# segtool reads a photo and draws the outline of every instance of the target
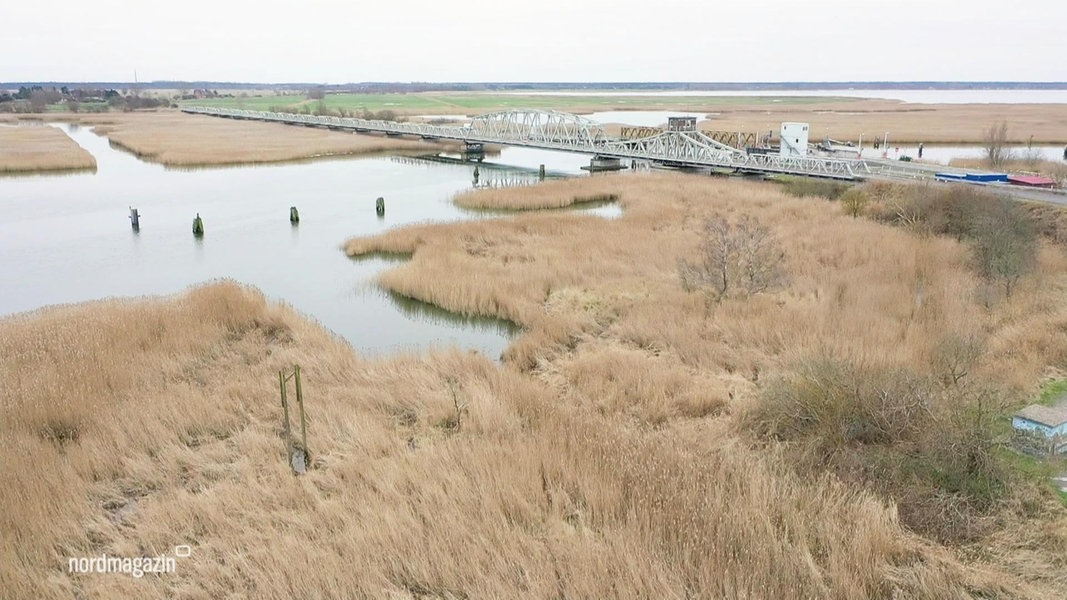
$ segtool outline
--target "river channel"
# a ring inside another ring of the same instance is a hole
[[[348,341],[359,352],[372,355],[450,346],[476,350],[496,359],[515,333],[514,325],[494,319],[462,317],[423,303],[392,296],[373,283],[377,274],[392,264],[384,259],[349,260],[339,248],[346,239],[417,222],[444,222],[500,216],[463,210],[451,203],[453,194],[473,187],[473,164],[446,164],[391,157],[328,160],[260,166],[183,170],[167,169],[111,147],[107,139],[78,126],[61,125],[76,142],[95,156],[98,165],[96,173],[0,177],[0,316],[48,306],[103,298],[172,294],[199,283],[227,277],[260,288],[271,300],[284,301]],[[550,176],[579,176],[589,157],[525,149],[506,149],[480,166],[479,185],[511,185],[535,182],[538,164],[545,164]],[[197,213],[204,219],[205,236],[195,239],[190,227]],[[606,217],[617,216],[619,208],[613,205],[585,210]],[[140,231],[133,231],[128,216],[131,205],[140,211]],[[387,208],[383,219],[375,214],[375,198],[384,196]],[[297,206],[301,218],[298,227],[289,223],[289,206]]]

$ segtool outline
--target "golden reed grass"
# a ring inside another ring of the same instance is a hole
[[[295,161],[319,158],[382,154],[414,154],[445,151],[458,151],[459,145],[446,142],[433,143],[367,134],[356,135],[328,130],[188,115],[175,111],[154,111],[141,113],[63,114],[61,120],[93,127],[95,132],[108,137],[115,145],[146,160],[170,166],[202,166],[248,164]],[[498,152],[497,147],[488,147],[487,153]],[[27,170],[41,169],[31,164]]]
[[[789,198],[774,186],[669,174],[596,177],[619,196],[625,212],[619,219],[541,212],[492,221],[413,226],[347,243],[347,252],[411,252],[411,261],[381,275],[383,286],[457,311],[506,317],[526,327],[500,366],[476,354],[456,351],[367,361],[307,319],[231,283],[218,283],[170,300],[105,301],[0,319],[0,380],[5,382],[0,428],[9,467],[0,471],[0,588],[13,597],[359,597],[968,598],[973,596],[1055,598],[1067,584],[1060,551],[1067,543],[1064,509],[1035,508],[1027,519],[1012,518],[971,553],[926,541],[901,526],[893,503],[828,477],[799,477],[777,447],[752,446],[735,425],[765,378],[823,350],[922,370],[943,335],[980,329],[991,338],[979,376],[1029,390],[1049,366],[1067,363],[1066,261],[1057,247],[1043,249],[1038,270],[1009,300],[987,309],[978,305],[963,245],[841,216],[835,203]],[[702,219],[713,212],[756,215],[777,233],[789,255],[790,284],[773,294],[712,304],[682,290],[676,264],[696,251]],[[276,371],[295,362],[304,368],[313,469],[297,479],[285,464]],[[67,574],[68,556],[150,556],[183,543],[193,546],[174,574],[142,578]],[[552,205],[543,195],[575,195],[564,185],[513,189],[527,207]],[[465,411],[456,419],[453,391]]]
[[[686,420],[671,429],[636,427],[621,413],[590,411],[569,404],[538,378],[497,366],[478,355],[456,352],[366,361],[310,321],[233,284],[219,282],[172,300],[107,301],[45,310],[0,321],[0,372],[6,387],[0,423],[7,467],[0,472],[0,588],[11,598],[118,597],[536,597],[760,597],[801,598],[968,597],[968,591],[1015,595],[1041,591],[994,570],[963,567],[947,552],[904,532],[885,502],[827,479],[808,480],[795,476],[774,454],[739,445],[725,419]],[[284,461],[276,370],[295,363],[303,365],[313,467],[305,477],[293,477]],[[67,574],[68,556],[140,556],[171,552],[176,543],[193,547],[172,574],[142,577]],[[632,350],[615,360],[615,366],[645,368],[648,354]],[[466,407],[458,428],[453,426],[453,389]]]
[[[526,333],[506,350],[506,362],[537,374],[571,404],[656,424],[745,407],[755,397],[761,381],[815,356],[844,356],[873,366],[902,367],[929,374],[941,343],[955,336],[987,336],[987,349],[973,376],[1025,399],[1049,371],[1067,366],[1067,342],[1057,333],[1067,326],[1067,309],[1060,300],[1067,289],[1067,262],[1060,247],[1048,245],[1041,250],[1036,271],[1012,299],[987,309],[981,298],[982,282],[971,272],[969,248],[953,240],[918,236],[862,219],[844,218],[837,203],[789,198],[780,190],[756,183],[659,174],[594,177],[597,191],[614,189],[624,207],[624,217],[614,220],[540,212],[503,221],[411,226],[378,236],[351,240],[345,248],[352,255],[381,251],[412,254],[412,261],[381,274],[380,283],[391,290],[469,314],[491,314],[522,323]],[[711,214],[753,214],[774,230],[786,249],[791,283],[778,293],[714,304],[682,291],[677,272],[678,261],[696,254],[701,221]],[[505,205],[539,207],[566,204],[577,188],[548,184],[511,190]],[[1058,531],[1055,545],[1066,542],[1067,524],[1060,509],[1052,524],[1023,526]],[[1043,573],[1062,586],[1067,582],[1048,549]],[[999,556],[1011,564],[1011,552]]]
[[[0,173],[10,173],[65,170],[96,169],[96,162],[93,156],[81,147],[64,132],[58,128],[46,126],[25,126],[0,127]]]
[[[870,149],[872,141],[888,133],[890,144],[945,143],[981,144],[990,127],[1002,121],[1007,123],[1009,143],[1022,144],[1029,142],[1045,144],[1062,144],[1067,138],[1067,115],[1060,104],[913,104],[887,100],[864,99],[840,102],[820,102],[807,104],[755,105],[731,105],[710,109],[710,120],[699,124],[702,129],[749,132],[779,131],[780,122],[805,122],[810,124],[811,142],[817,142],[828,136],[834,139],[857,141],[862,133],[865,147]]]
[[[241,121],[169,111],[126,115],[87,115],[82,122],[99,123],[94,129],[96,133],[107,136],[113,143],[146,160],[172,166],[198,166],[267,163],[339,156],[349,156],[385,153],[421,153],[453,148],[447,145],[367,134],[356,134],[319,129],[250,121]]]

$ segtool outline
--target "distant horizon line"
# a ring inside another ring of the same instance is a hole
[[[770,88],[787,89],[791,86],[801,86],[800,89],[815,89],[814,86],[830,86],[822,89],[845,89],[860,86],[873,86],[866,89],[920,88],[926,89],[972,89],[976,88],[995,89],[1067,89],[1067,81],[959,80],[826,80],[758,81],[449,81],[445,82],[425,81],[372,81],[337,83],[282,81],[269,82],[209,80],[164,80],[146,81],[68,80],[0,81],[0,87],[81,85],[135,87],[183,86],[218,87],[232,86],[251,87],[317,87],[332,88],[394,86],[409,87],[422,86],[444,88],[451,86],[482,86],[498,88],[520,88],[535,89],[539,86],[558,89],[586,87],[596,89],[618,88],[623,89],[670,89],[689,88],[698,91],[722,89]]]

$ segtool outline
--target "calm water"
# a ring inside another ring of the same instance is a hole
[[[620,97],[627,96],[652,97],[838,97],[889,99],[921,104],[947,104],[994,103],[1017,104],[1033,103],[1040,104],[1067,104],[1067,90],[888,90],[849,89],[845,90],[784,90],[732,91],[661,91],[639,92],[612,91],[512,92],[517,95]]]
[[[707,119],[707,113],[691,112],[645,111],[602,111],[588,114],[583,116],[599,123],[616,123],[634,126],[649,127],[666,127],[668,117],[682,117],[687,116],[702,120]]]
[[[925,144],[923,150],[923,160],[947,164],[954,158],[978,159],[986,156],[985,148],[980,145],[937,145]],[[1012,158],[1022,158],[1032,155],[1038,159],[1052,161],[1062,161],[1064,156],[1064,146],[1058,145],[1042,145],[1034,144],[1031,148],[1024,145],[1017,145],[1007,146]],[[910,145],[894,146],[891,141],[887,157],[895,159],[903,155],[910,156],[914,158],[918,157],[918,145]],[[865,158],[882,157],[883,149],[876,150],[865,140],[863,152]]]
[[[373,285],[375,275],[390,264],[384,259],[349,260],[339,247],[349,237],[374,234],[407,223],[492,217],[459,209],[449,201],[453,194],[472,187],[474,166],[385,158],[351,159],[268,166],[191,170],[169,170],[111,148],[107,139],[74,127],[68,133],[98,159],[96,174],[0,178],[0,282],[0,316],[45,306],[116,296],[167,295],[216,278],[230,278],[258,287],[272,299],[283,300],[348,340],[358,351],[373,354],[451,345],[478,350],[496,358],[515,330],[499,320],[464,318],[422,303],[394,297]],[[508,148],[491,162],[513,164],[507,168],[481,164],[479,185],[534,179],[539,163],[555,175],[580,175],[588,156]],[[204,220],[206,234],[199,241],[191,235],[191,221],[198,212]],[[140,209],[141,231],[134,234],[128,220],[128,206]],[[298,206],[302,222],[295,228],[288,222],[289,206]],[[387,208],[384,219],[375,215],[374,200],[383,195]],[[591,211],[606,217],[618,215],[618,207],[600,207]]]

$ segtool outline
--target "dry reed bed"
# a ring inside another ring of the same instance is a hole
[[[916,104],[884,99],[829,99],[807,103],[796,103],[789,100],[776,104],[747,102],[744,98],[703,104],[696,98],[679,99],[666,97],[657,105],[642,105],[634,110],[651,111],[706,112],[710,120],[700,123],[702,129],[763,133],[770,129],[777,134],[781,122],[797,121],[810,123],[812,141],[819,141],[825,136],[842,140],[857,140],[862,133],[865,143],[888,132],[891,143],[981,143],[990,126],[997,122],[1007,121],[1011,143],[1024,144],[1032,134],[1034,143],[1067,144],[1067,115],[1060,104]],[[584,102],[578,97],[559,97],[558,109],[579,114],[609,110],[620,110],[618,106],[608,107],[602,104]],[[444,106],[434,111],[440,114],[470,114],[470,108],[457,107],[453,110]],[[618,133],[618,126],[608,128]]]
[[[670,429],[637,428],[625,420],[565,406],[542,382],[471,354],[451,353],[365,362],[311,322],[231,283],[198,288],[174,300],[108,301],[45,310],[0,321],[0,375],[6,383],[0,426],[8,467],[0,471],[0,588],[12,598],[118,597],[565,597],[882,598],[891,596],[965,598],[972,592],[1036,595],[1040,592],[992,571],[963,568],[950,555],[903,532],[892,509],[871,496],[828,481],[796,478],[772,453],[758,453],[737,443],[724,419],[688,420]],[[283,460],[276,370],[298,361],[304,368],[314,468],[306,476],[293,478]],[[178,560],[176,573],[158,576],[70,575],[65,571],[68,556],[153,556],[190,543],[193,556]],[[450,388],[467,407],[457,429]]]
[[[36,126],[23,126],[13,127],[0,127],[0,173],[13,173],[43,171],[81,170],[97,168],[95,158],[80,146],[64,132],[58,128],[40,125]]]
[[[374,251],[412,252],[411,261],[382,275],[386,287],[454,310],[508,317],[527,326],[502,368],[477,355],[456,352],[368,361],[291,310],[267,304],[259,294],[223,282],[171,300],[111,301],[57,308],[0,320],[0,376],[5,381],[0,426],[11,467],[0,471],[0,587],[15,597],[412,597],[721,597],[726,598],[1055,597],[1067,584],[1056,550],[1067,545],[1064,515],[1012,523],[982,544],[981,559],[963,566],[946,550],[904,531],[892,504],[827,477],[798,477],[774,448],[755,449],[738,436],[734,415],[743,412],[763,379],[824,351],[921,369],[942,335],[979,329],[993,340],[979,370],[985,379],[1029,389],[1045,366],[1067,363],[1066,263],[1059,249],[1044,249],[1037,274],[1023,283],[1011,300],[986,311],[971,299],[975,286],[962,245],[839,216],[835,204],[789,198],[768,185],[665,174],[596,177],[596,185],[616,186],[625,215],[618,219],[536,213],[499,221],[415,226],[346,244],[350,254]],[[711,212],[756,214],[776,231],[789,253],[790,285],[778,293],[710,305],[681,289],[676,261],[695,252],[701,220]],[[295,479],[284,464],[276,370],[296,362],[304,367],[314,469]],[[182,542],[194,548],[175,573],[158,577],[73,576],[64,572],[69,555],[154,555]],[[543,195],[574,195],[565,185],[514,189],[528,206],[552,205]],[[457,429],[452,392],[466,408]]]
[[[411,254],[411,261],[380,275],[385,288],[463,313],[493,315],[517,321],[527,330],[504,354],[509,364],[531,371],[570,404],[660,427],[723,412],[743,414],[763,381],[817,356],[843,357],[872,367],[907,368],[931,376],[938,345],[958,335],[988,338],[986,350],[971,377],[1008,391],[1021,401],[1049,371],[1067,366],[1067,342],[1060,333],[1067,327],[1067,262],[1060,247],[1047,246],[1040,252],[1037,269],[1011,298],[988,309],[978,300],[983,286],[972,272],[968,247],[953,240],[918,236],[861,219],[843,217],[837,204],[785,197],[778,189],[754,183],[660,174],[607,176],[576,184],[603,192],[615,185],[625,214],[618,220],[537,213],[499,222],[412,226],[346,244],[349,255],[380,251]],[[778,293],[708,304],[700,295],[683,292],[677,272],[678,260],[695,256],[702,219],[711,214],[754,214],[775,231],[786,249],[790,283]],[[1051,586],[1067,586],[1067,578],[1053,548],[1067,547],[1067,522],[1061,509],[1052,508],[1052,521],[1018,525],[1019,530],[1048,529],[1039,572]],[[565,204],[578,187],[547,185],[510,190],[509,206],[541,207]],[[1014,551],[1004,544],[994,554],[1014,571]]]
[[[496,188],[481,190],[471,190],[459,194],[452,200],[456,205],[471,209],[518,210],[552,209],[569,207],[577,204],[617,200],[614,194],[618,187],[617,182],[596,177],[560,180],[544,182],[539,185],[541,193],[533,194],[516,194],[514,188]]]
[[[251,121],[242,121],[168,111],[115,117],[110,115],[87,117],[86,122],[102,121],[93,131],[108,138],[115,144],[146,160],[172,166],[230,165],[280,162],[336,156],[350,156],[386,153],[414,153],[440,151],[451,146],[411,140]]]
[[[1002,121],[1007,122],[1009,143],[1024,144],[1033,136],[1033,143],[1050,144],[1067,144],[1067,113],[1060,104],[914,104],[885,100],[858,100],[851,102],[835,102],[804,104],[784,104],[779,107],[769,107],[765,105],[720,107],[711,109],[711,119],[700,124],[701,129],[750,132],[778,131],[781,122],[806,122],[810,124],[811,141],[821,141],[825,135],[838,140],[856,140],[862,135],[867,148],[876,136],[879,140],[888,131],[890,145],[908,143],[956,143],[981,144],[991,126]]]
[[[382,274],[381,283],[389,289],[462,313],[494,315],[521,323],[528,332],[508,349],[509,360],[528,368],[552,353],[550,339],[560,351],[580,340],[601,339],[623,342],[653,353],[668,352],[687,366],[719,369],[745,380],[759,372],[789,364],[816,351],[859,356],[874,362],[898,364],[924,370],[933,348],[945,334],[985,329],[1001,352],[989,358],[994,376],[1019,389],[1032,388],[1043,365],[1066,356],[1019,352],[1026,347],[1065,348],[1053,332],[1067,320],[1067,308],[1054,308],[1067,282],[1061,252],[1051,248],[1042,253],[1039,275],[1024,282],[1027,292],[989,312],[973,300],[978,281],[968,267],[968,248],[951,240],[915,236],[865,220],[844,218],[834,204],[790,198],[771,185],[668,174],[628,174],[592,178],[573,187],[554,183],[510,190],[509,205],[542,206],[563,205],[580,190],[617,193],[625,213],[620,219],[606,220],[591,216],[537,213],[500,221],[478,221],[447,225],[417,225],[347,242],[345,251],[353,256],[377,251],[414,254],[411,261]],[[790,285],[776,294],[706,306],[702,297],[682,291],[677,271],[678,261],[695,256],[702,219],[714,213],[727,215],[754,214],[775,231],[787,251]],[[997,322],[1029,314],[1020,327],[997,328]]]

